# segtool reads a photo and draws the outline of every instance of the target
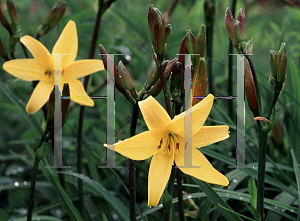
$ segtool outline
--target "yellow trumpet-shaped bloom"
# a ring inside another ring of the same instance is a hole
[[[29,114],[33,114],[39,110],[48,100],[55,83],[54,76],[55,78],[55,72],[54,68],[55,60],[54,55],[50,56],[49,52],[45,46],[37,40],[29,36],[23,36],[20,40],[28,49],[34,58],[32,59],[18,59],[9,61],[4,63],[3,68],[5,70],[12,75],[26,81],[39,81],[32,94],[27,105],[26,110]],[[82,83],[76,78],[80,78],[104,69],[102,60],[90,59],[75,61],[78,49],[78,40],[76,26],[75,22],[70,20],[65,27],[53,48],[52,54],[63,54],[61,57],[61,80],[62,86],[65,82],[69,84],[71,101],[72,100],[82,105],[93,106],[94,102],[86,93]]]
[[[195,148],[203,147],[225,139],[229,137],[229,130],[228,126],[203,126],[203,125],[209,114],[212,107],[214,96],[209,95],[203,100],[192,107],[192,111],[184,112],[176,116],[171,120],[164,108],[151,96],[145,100],[138,103],[143,116],[148,127],[149,131],[144,132],[125,140],[111,145],[104,145],[111,149],[113,149],[124,156],[134,160],[144,160],[154,155],[151,161],[148,178],[148,206],[157,206],[171,174],[171,169],[174,161],[181,171],[203,181],[210,183],[226,186],[229,184],[228,179],[214,168],[201,152]],[[193,167],[188,168],[184,166],[184,125],[185,117],[191,114],[192,120],[192,163]]]

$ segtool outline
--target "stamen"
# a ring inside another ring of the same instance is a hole
[[[162,138],[160,141],[160,145],[156,148],[158,149],[161,149],[162,142]]]

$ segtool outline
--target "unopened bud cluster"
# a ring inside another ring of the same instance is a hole
[[[277,54],[274,50],[271,50],[270,53],[270,64],[272,73],[272,77],[270,77],[269,82],[273,85],[274,85],[276,91],[281,92],[281,91],[283,88],[286,76],[287,59],[286,50],[286,43],[282,42],[281,46]]]
[[[247,43],[246,26],[246,21],[245,14],[242,8],[240,9],[238,13],[237,20],[234,19],[231,11],[229,7],[226,9],[225,16],[225,21],[226,25],[231,41],[233,45],[238,51],[239,53],[246,54],[252,54],[253,50],[253,41],[252,37]]]

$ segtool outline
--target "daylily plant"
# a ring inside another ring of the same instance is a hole
[[[33,114],[39,110],[48,100],[50,94],[54,87],[55,82],[54,78],[55,74],[54,66],[55,62],[55,55],[50,55],[50,53],[42,43],[30,36],[25,36],[20,39],[21,43],[25,45],[34,57],[33,59],[18,59],[9,61],[4,63],[3,68],[5,70],[12,75],[26,81],[39,81],[32,94],[27,105],[26,110],[29,114]],[[62,54],[61,65],[61,73],[62,77],[61,80],[62,86],[65,82],[69,84],[71,101],[72,100],[82,105],[93,106],[94,102],[87,94],[83,86],[82,82],[77,79],[86,76],[90,74],[105,69],[102,60],[90,59],[75,61],[78,49],[78,40],[76,26],[75,22],[70,20],[65,27],[53,48],[52,54]]]
[[[134,160],[144,160],[154,155],[151,161],[148,178],[148,206],[157,206],[171,174],[171,169],[174,161],[181,171],[203,181],[210,183],[226,186],[229,184],[228,179],[214,168],[201,152],[195,148],[203,147],[225,139],[229,137],[228,126],[224,125],[220,126],[203,126],[211,110],[214,98],[212,95],[208,95],[205,99],[200,102],[187,111],[176,116],[171,120],[164,108],[151,96],[144,100],[138,103],[143,116],[148,127],[149,131],[144,132],[125,140],[111,145],[104,145],[109,148],[116,151],[124,156]],[[191,115],[192,119],[192,167],[188,168],[184,167],[184,126],[185,116]]]

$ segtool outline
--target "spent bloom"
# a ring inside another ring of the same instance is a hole
[[[145,160],[153,155],[149,169],[148,182],[148,206],[157,206],[171,174],[171,169],[174,161],[181,171],[203,181],[220,185],[227,186],[229,182],[227,178],[215,169],[200,151],[195,148],[206,146],[225,139],[229,137],[228,130],[228,126],[224,125],[220,126],[203,126],[204,123],[210,112],[213,102],[214,96],[208,95],[205,99],[200,102],[187,111],[176,116],[171,120],[164,108],[151,96],[144,100],[138,103],[141,111],[149,130],[132,137],[111,145],[104,145],[109,148],[116,151],[124,156],[134,160]],[[192,116],[192,165],[197,167],[184,167],[184,125],[185,119],[188,115]]]
[[[82,82],[77,79],[86,76],[90,74],[104,69],[103,63],[101,60],[91,59],[81,60],[75,61],[78,49],[78,40],[76,26],[75,22],[70,20],[65,27],[53,48],[51,55],[47,48],[39,41],[29,36],[23,36],[20,40],[28,49],[34,58],[32,59],[18,59],[9,61],[4,63],[3,68],[5,70],[12,75],[26,81],[39,81],[30,98],[27,105],[26,110],[29,114],[33,114],[39,110],[48,100],[49,96],[55,85],[55,54],[63,54],[61,57],[61,84],[68,83],[70,88],[70,96],[73,101],[85,106],[93,106],[94,102],[87,94],[83,86]]]

